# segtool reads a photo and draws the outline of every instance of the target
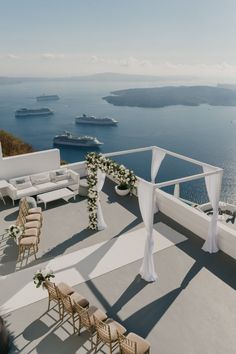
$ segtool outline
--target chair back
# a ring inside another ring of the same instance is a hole
[[[80,320],[84,327],[88,328],[88,329],[92,327],[92,326],[88,309],[86,309],[82,307],[78,304],[77,305],[75,302],[74,307],[79,316]]]
[[[94,316],[94,321],[97,332],[99,336],[102,341],[108,343],[106,342],[111,342],[111,334],[109,325],[99,320]]]
[[[19,213],[16,221],[16,225],[21,226],[22,226],[26,223],[26,219],[24,214],[22,210],[20,208]]]
[[[120,349],[120,352],[126,354],[137,354],[137,343],[129,339],[125,336],[121,334],[117,331],[118,341]]]
[[[58,290],[59,294],[61,300],[63,304],[64,309],[69,313],[73,313],[74,311],[73,312],[73,307],[71,299],[69,295],[66,295],[60,292],[59,288]]]
[[[48,292],[50,298],[55,300],[58,301],[60,300],[60,296],[59,296],[57,287],[56,287],[55,283],[49,281],[45,281],[45,283],[44,284]]]
[[[27,201],[25,197],[21,198],[19,205],[22,210],[25,215],[29,215],[28,214],[29,207]]]

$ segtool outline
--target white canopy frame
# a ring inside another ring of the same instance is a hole
[[[191,163],[202,167],[204,172],[189,176],[158,183],[154,183],[155,178],[152,170],[151,177],[152,182],[148,182],[140,177],[136,176],[138,181],[146,182],[147,186],[152,189],[153,194],[157,188],[158,189],[203,178],[205,178],[205,181],[209,198],[213,205],[213,215],[209,227],[208,237],[204,244],[202,249],[207,252],[212,253],[217,252],[219,249],[217,245],[217,219],[219,200],[221,189],[221,184],[223,173],[223,169],[185,156],[156,146],[147,147],[127,150],[102,154],[106,157],[112,157],[136,153],[148,151],[152,151],[152,165],[153,163],[153,159],[157,154],[158,150],[160,153],[159,162],[156,161],[154,168],[157,173],[163,159],[168,155]],[[143,208],[140,203],[140,208],[147,232],[147,238],[143,262],[140,273],[143,278],[148,281],[152,280],[153,282],[157,278],[153,264],[153,257],[152,253],[153,247],[153,240],[152,236],[153,224],[153,217],[155,209],[154,201],[153,200],[149,202],[144,198],[143,187],[140,191],[140,196],[142,196],[144,202],[152,215],[152,226],[150,227],[151,218],[143,215]],[[149,225],[147,225],[147,218],[149,221]]]

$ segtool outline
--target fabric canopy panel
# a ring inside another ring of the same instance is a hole
[[[140,274],[143,279],[149,282],[157,280],[157,275],[155,271],[153,259],[153,249],[154,245],[153,234],[153,216],[154,212],[153,208],[154,200],[154,188],[152,184],[140,179],[138,185],[138,198],[140,210],[146,230],[147,236],[145,244],[144,256],[141,268],[140,269]]]
[[[153,148],[152,150],[152,154],[151,171],[151,182],[154,183],[155,183],[156,177],[158,173],[159,169],[164,158],[165,158],[166,152],[157,148]],[[154,200],[154,213],[157,213],[159,209],[158,207],[158,203],[157,196],[155,193]]]
[[[213,214],[210,222],[207,239],[206,240],[202,248],[203,250],[207,252],[212,253],[218,252],[219,249],[218,244],[218,225],[217,227],[218,214],[219,202],[221,189],[222,175],[222,171],[219,173],[217,173],[209,176],[205,176],[205,182],[208,195],[210,203],[211,203],[213,210]],[[204,173],[211,172],[215,170],[216,169],[209,167],[211,166],[203,166],[203,169]]]
[[[104,185],[106,174],[104,173],[99,169],[97,171],[97,190],[98,194],[97,203],[97,226],[98,230],[102,230],[106,228],[107,226],[107,225],[104,220],[101,205],[99,195]]]
[[[166,152],[157,148],[153,148],[152,150],[152,154],[151,171],[151,182],[154,183],[155,183],[155,180],[160,167],[163,160],[165,158]]]

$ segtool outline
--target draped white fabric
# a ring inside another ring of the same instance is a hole
[[[174,197],[179,198],[180,196],[180,186],[177,182],[177,184],[175,184],[174,189]]]
[[[211,220],[208,231],[208,235],[206,240],[202,248],[205,251],[210,253],[214,253],[218,251],[219,250],[218,245],[218,225],[217,227],[218,213],[219,201],[221,189],[222,175],[222,173],[217,173],[209,176],[205,176],[205,182],[208,195],[210,203],[211,203],[213,210],[213,214],[211,218]],[[208,166],[203,166],[203,169],[204,173],[210,172],[216,170]]]
[[[166,154],[167,153],[162,150],[157,149],[159,148],[153,148],[152,151],[152,155],[151,172],[151,182],[154,183],[159,169],[162,162]]]
[[[147,182],[143,180],[139,180],[138,187],[138,195],[139,205],[141,213],[145,227],[147,235],[145,246],[144,255],[143,261],[140,270],[140,274],[143,279],[149,282],[157,280],[157,275],[155,271],[153,259],[153,248],[154,244],[153,235],[153,218],[154,210],[153,212],[154,196],[154,189],[152,184]]]
[[[106,228],[107,226],[104,220],[101,205],[99,195],[103,187],[105,180],[106,174],[101,171],[99,168],[97,171],[97,190],[98,194],[97,203],[97,226],[98,230],[102,230]]]
[[[152,154],[151,171],[151,179],[152,183],[155,183],[155,180],[160,167],[162,162],[165,157],[166,153],[162,150],[160,150],[157,148],[153,148],[152,150]],[[154,213],[157,213],[159,209],[158,207],[158,203],[157,196],[155,193],[154,200]]]

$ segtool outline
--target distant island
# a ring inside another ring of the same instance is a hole
[[[0,85],[19,84],[26,82],[36,82],[59,81],[63,81],[68,82],[73,81],[78,82],[82,82],[86,81],[91,82],[129,82],[133,81],[138,82],[155,82],[156,84],[163,81],[168,82],[173,82],[173,80],[176,82],[183,81],[188,82],[192,82],[197,78],[190,76],[158,76],[154,75],[130,74],[115,73],[109,72],[105,72],[103,73],[99,73],[87,75],[66,76],[58,77],[8,77],[0,76]]]
[[[103,97],[104,100],[111,104],[118,106],[140,107],[147,108],[158,108],[175,105],[194,106],[198,106],[202,104],[207,104],[213,106],[236,106],[236,91],[228,88],[217,86],[219,87],[209,86],[164,86],[166,87],[145,88],[129,89],[114,91],[109,96]]]

